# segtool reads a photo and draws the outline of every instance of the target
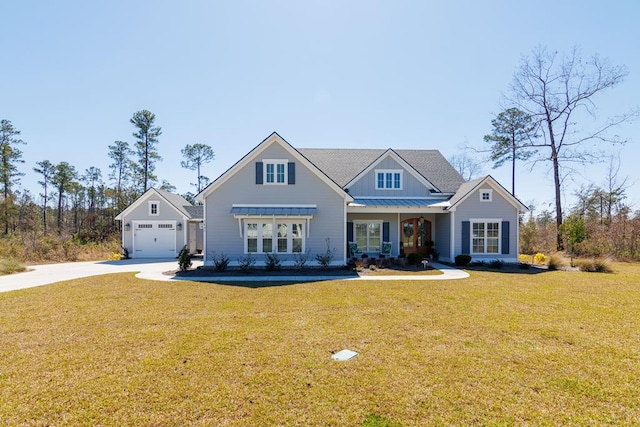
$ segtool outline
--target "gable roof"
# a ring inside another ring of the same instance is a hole
[[[203,216],[203,210],[202,206],[194,206],[181,196],[161,189],[150,188],[123,211],[116,216],[114,220],[120,220],[136,207],[144,200],[148,200],[154,195],[164,200],[184,216],[188,219],[201,219]]]
[[[334,181],[343,188],[387,152],[392,152],[396,154],[426,180],[435,186],[442,193],[455,193],[464,182],[463,178],[438,150],[401,150],[379,149],[333,149],[301,148],[297,150],[314,164]]]
[[[237,162],[228,169],[211,183],[196,196],[196,200],[204,200],[208,194],[209,194],[233,176],[237,171],[246,166],[257,157],[266,149],[273,144],[278,144],[310,170],[331,188],[345,198],[350,203],[353,199],[335,180],[285,140],[277,133],[277,132],[273,132]]]
[[[471,195],[476,190],[485,184],[489,184],[501,194],[503,198],[504,198],[512,204],[521,212],[527,212],[529,211],[528,207],[510,193],[498,182],[489,174],[485,177],[476,179],[463,183],[454,195],[449,201],[450,206],[445,209],[448,210],[454,210],[457,206]]]

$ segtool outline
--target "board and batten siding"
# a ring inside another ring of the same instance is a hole
[[[430,191],[417,179],[392,158],[386,158],[380,162],[377,166],[367,173],[352,185],[349,189],[349,194],[354,197],[378,197],[382,198],[391,197],[426,197],[431,195]],[[391,189],[376,190],[376,171],[381,169],[388,170],[402,170],[402,190]]]
[[[244,238],[240,233],[238,221],[230,212],[233,204],[256,205],[317,205],[317,211],[309,223],[310,228],[305,241],[305,247],[310,253],[309,264],[315,264],[315,256],[326,251],[326,239],[329,238],[331,249],[335,248],[334,263],[339,264],[344,263],[346,251],[344,240],[346,231],[345,212],[345,199],[281,147],[274,144],[261,152],[256,158],[237,171],[221,185],[206,197],[205,205],[206,243],[205,265],[212,265],[212,255],[223,253],[230,258],[230,265],[237,265],[238,259],[244,257]],[[295,162],[295,185],[270,185],[256,184],[256,162],[260,162],[264,159],[285,159],[289,162]],[[283,264],[292,263],[295,256],[288,254],[277,254]],[[258,266],[266,260],[264,254],[254,254]]]
[[[505,253],[503,246],[504,239],[501,234],[500,243],[501,251],[497,254],[488,254],[484,255],[476,254],[471,254],[473,260],[485,260],[498,259],[508,262],[518,262],[517,246],[518,238],[518,219],[519,217],[517,208],[506,200],[494,189],[492,195],[492,201],[488,202],[480,201],[480,191],[483,189],[491,189],[490,185],[476,190],[471,194],[462,202],[458,206],[455,212],[454,256],[464,253],[462,240],[463,232],[463,222],[467,222],[471,219],[497,219],[509,222],[508,238],[509,244],[509,250]],[[501,232],[503,227],[501,223]]]

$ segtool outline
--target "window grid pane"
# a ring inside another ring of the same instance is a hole
[[[377,176],[377,187],[380,188],[384,188],[384,174],[382,173],[378,173]]]
[[[392,173],[385,173],[386,177],[385,188],[392,188]]]
[[[273,252],[273,224],[269,223],[263,223],[262,226],[262,232],[263,252]]]
[[[247,224],[247,233],[246,231],[247,239],[247,251],[251,253],[257,252],[257,241],[258,243],[257,234],[257,224],[253,223],[249,223],[251,224]]]
[[[400,178],[401,174],[399,173],[395,173],[394,176],[394,183],[393,188],[396,189],[400,189],[401,185],[401,180]]]
[[[284,183],[285,181],[285,165],[281,163],[280,163],[278,164],[277,165],[277,183]]]
[[[274,164],[270,163],[267,163],[266,166],[266,182],[269,183],[273,183],[274,181]]]
[[[287,224],[278,224],[277,228],[278,230],[278,237],[277,246],[278,244],[277,251],[280,252],[287,252],[288,248],[287,246],[288,241]]]

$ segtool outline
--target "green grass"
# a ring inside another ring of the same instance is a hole
[[[471,279],[448,281],[334,281],[256,288],[188,282],[154,282],[135,279],[132,274],[109,275],[0,294],[0,425],[217,425],[240,426],[298,425],[365,426],[478,425],[623,425],[640,423],[638,396],[640,385],[640,265],[613,264],[616,273],[602,275],[560,271],[533,273],[471,271]],[[330,354],[346,348],[359,352],[358,357],[346,362],[333,361]]]

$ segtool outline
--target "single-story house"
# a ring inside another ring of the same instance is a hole
[[[466,182],[438,150],[348,149],[296,149],[274,132],[197,195],[195,199],[204,205],[204,265],[212,265],[215,257],[225,254],[234,266],[247,256],[255,257],[256,265],[264,264],[267,254],[276,254],[282,265],[291,265],[305,253],[312,264],[316,256],[333,249],[333,265],[343,265],[351,258],[365,253],[372,257],[382,254],[393,257],[415,253],[424,257],[437,252],[441,261],[453,261],[457,254],[470,254],[475,260],[517,262],[519,217],[528,208],[490,176]],[[151,212],[150,201],[158,199],[157,192],[143,197],[119,216],[134,227],[149,222]],[[123,231],[123,241],[132,246],[136,237]],[[149,238],[144,236],[144,249],[148,250]],[[145,218],[137,220],[136,214],[146,214]],[[173,221],[188,221],[187,215]],[[183,241],[176,237],[176,248]]]
[[[179,195],[159,189],[151,188],[114,218],[121,222],[122,244],[131,258],[167,258],[176,257],[186,244],[191,254],[202,253],[204,244],[203,206],[195,206]]]

